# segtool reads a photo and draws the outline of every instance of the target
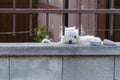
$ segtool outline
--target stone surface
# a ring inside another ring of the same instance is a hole
[[[95,56],[93,57],[75,57],[67,58],[67,56],[64,60],[63,71],[64,71],[63,74],[64,76],[63,75],[63,80],[113,80],[113,63],[114,65],[113,60],[114,62],[113,57],[99,57]]]
[[[9,63],[8,58],[0,58],[0,80],[9,80]]]
[[[11,58],[10,67],[11,70],[10,75],[11,73],[10,78],[10,80],[62,80],[62,74],[61,76],[62,72],[62,62],[61,58],[57,58],[53,57],[55,58],[49,57],[51,58],[47,57],[34,57],[28,58],[24,57],[26,58]]]

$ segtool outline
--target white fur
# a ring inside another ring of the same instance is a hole
[[[71,40],[71,43],[73,43],[73,44],[79,44],[84,46],[87,46],[90,45],[90,43],[93,43],[93,45],[98,45],[98,44],[102,44],[102,40],[99,37],[96,37],[91,35],[84,35],[85,34],[85,31],[82,29],[82,32],[81,31],[82,35],[81,36],[79,36],[79,30],[74,27],[65,28],[65,34],[63,36],[62,33],[61,33],[61,41],[62,43],[70,43]],[[62,32],[62,31],[61,32]]]
[[[52,42],[48,39],[46,38],[42,40],[42,43],[48,43]]]
[[[81,36],[85,35],[85,32],[83,26],[81,24]]]
[[[65,28],[65,32],[64,37],[62,34],[61,37],[61,42],[64,43],[71,43],[72,44],[79,43],[79,31],[74,27],[68,27],[70,28]]]
[[[102,40],[98,37],[96,37],[91,35],[87,35],[85,36],[80,36],[80,44],[86,46],[90,45],[91,40],[92,41],[101,42],[102,45]]]

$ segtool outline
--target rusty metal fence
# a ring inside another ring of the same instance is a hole
[[[111,0],[110,9],[99,9],[97,8],[98,0],[96,0],[96,8],[94,9],[83,9],[81,8],[81,4],[80,4],[82,0],[78,0],[76,1],[77,3],[78,4],[76,9],[66,9],[65,6],[65,1],[67,0],[63,0],[63,9],[50,9],[48,8],[49,0],[46,0],[46,9],[33,9],[32,6],[33,0],[29,0],[29,3],[30,7],[26,9],[22,8],[18,9],[17,7],[16,9],[16,0],[13,0],[13,8],[0,8],[0,13],[12,13],[13,17],[13,27],[12,32],[0,32],[0,34],[10,34],[14,36],[17,34],[25,33],[29,33],[29,36],[32,36],[32,31],[33,33],[32,26],[32,14],[37,13],[45,13],[46,15],[46,28],[47,26],[46,30],[47,36],[48,34],[48,30],[49,24],[48,26],[49,20],[49,14],[54,13],[59,13],[63,15],[62,20],[62,24],[60,25],[65,26],[65,15],[68,14],[76,14],[77,18],[76,17],[77,21],[76,19],[77,23],[76,21],[77,24],[76,25],[79,29],[80,31],[81,19],[81,14],[95,14],[95,22],[96,20],[95,24],[96,28],[95,30],[93,29],[89,29],[89,31],[110,31],[111,36],[112,35],[114,30],[120,30],[120,29],[115,29],[113,28],[114,24],[114,18],[113,20],[114,16],[112,15],[116,14],[120,14],[120,9],[115,9],[114,6],[114,0]],[[15,27],[16,21],[16,14],[18,13],[29,13],[29,30],[27,31],[22,31],[16,32],[16,25]],[[97,15],[99,14],[109,14],[110,16],[110,29],[97,29]],[[64,32],[64,27],[63,29],[63,34]]]

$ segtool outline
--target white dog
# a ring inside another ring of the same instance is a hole
[[[61,42],[64,43],[72,44],[79,43],[79,30],[74,27],[68,27],[70,28],[65,28],[65,30],[64,35],[61,35]]]
[[[76,29],[76,27],[69,27],[69,28],[65,28],[65,34],[64,35],[61,35],[61,41],[62,43],[68,43],[68,44],[80,44],[84,46],[93,45],[97,46],[102,44],[102,40],[99,37],[96,37],[91,35],[84,35],[85,33],[84,31],[81,31],[81,32],[83,35],[79,36],[79,30],[78,29]],[[84,32],[84,34],[83,33]],[[84,36],[83,36],[84,35]]]
[[[96,46],[101,46],[102,44],[102,40],[98,37],[97,37],[90,35],[86,35],[84,36],[80,36],[80,40],[79,38],[80,42],[79,43],[84,46],[89,46],[87,45]]]

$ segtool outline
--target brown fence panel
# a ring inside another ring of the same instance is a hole
[[[10,32],[13,32],[13,14],[11,13],[5,14],[7,13],[3,14],[1,12],[0,17],[0,32],[3,32],[3,34],[0,34],[0,42],[32,42],[33,40],[33,34],[32,36],[28,35],[30,34],[29,30],[30,24],[30,14],[26,13],[24,13],[18,14],[20,13],[15,14],[15,32],[21,32],[28,31],[27,33],[23,33],[21,34],[15,33],[15,35],[14,35]],[[30,0],[16,0],[15,5],[16,8],[30,8]],[[3,1],[5,0],[0,0],[0,8],[13,8],[13,0],[9,0]],[[37,27],[37,14],[32,14],[32,29],[36,27]],[[32,7],[33,8],[37,8],[37,0],[33,0]],[[5,31],[5,35],[4,33]]]

